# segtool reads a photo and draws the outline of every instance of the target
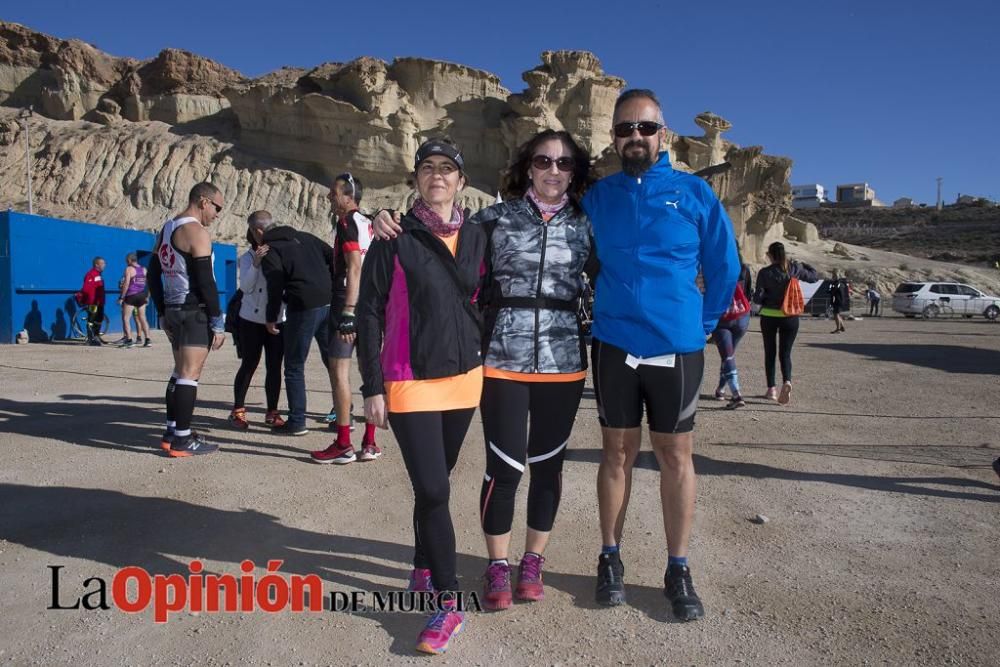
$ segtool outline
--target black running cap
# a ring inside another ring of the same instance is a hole
[[[460,153],[454,145],[445,142],[438,139],[431,139],[423,143],[418,149],[415,156],[415,163],[414,169],[416,170],[422,162],[432,156],[439,155],[447,158],[454,162],[460,171],[464,172],[464,161]]]

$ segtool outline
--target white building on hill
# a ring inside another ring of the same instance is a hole
[[[816,208],[827,201],[825,188],[819,184],[809,184],[805,185],[792,185],[793,208],[797,209]]]

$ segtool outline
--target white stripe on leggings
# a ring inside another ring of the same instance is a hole
[[[561,444],[561,445],[547,453],[532,457],[527,457],[527,463],[531,464],[551,458],[557,455],[560,451],[566,447],[568,443],[568,439]]]
[[[525,465],[516,461],[502,451],[493,443],[489,442],[490,449],[496,453],[498,457],[517,470],[523,473]]]

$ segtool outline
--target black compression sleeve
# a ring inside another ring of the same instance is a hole
[[[147,283],[157,314],[162,317],[165,310],[165,304],[163,286],[161,281],[162,269],[158,255],[155,252],[150,261],[147,277]]]
[[[191,292],[198,298],[199,302],[205,304],[207,312],[210,318],[215,318],[222,314],[217,288],[214,276],[211,256],[195,257],[189,274]]]

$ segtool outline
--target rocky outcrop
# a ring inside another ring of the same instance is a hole
[[[599,155],[608,147],[615,99],[626,84],[622,78],[605,75],[598,59],[592,53],[569,51],[547,51],[542,53],[542,65],[524,73],[522,77],[528,87],[524,92],[509,96],[508,101],[511,111],[505,119],[505,142],[512,154],[514,149],[539,131],[545,129],[567,130],[591,155]]]
[[[132,121],[158,120],[170,124],[181,124],[212,117],[225,112],[230,105],[223,92],[227,88],[244,84],[246,80],[239,73],[207,59],[188,52],[174,49],[166,49],[150,62],[131,68],[108,94],[121,105],[123,118]]]
[[[223,223],[224,233],[240,239],[238,216],[263,206],[297,226],[325,229],[328,210],[322,193],[335,175],[348,170],[367,184],[364,206],[403,205],[413,194],[407,183],[416,146],[425,138],[446,133],[462,146],[470,178],[464,200],[475,209],[492,201],[504,170],[518,146],[542,128],[566,129],[596,158],[599,174],[617,170],[619,164],[610,144],[613,106],[626,81],[606,73],[593,53],[575,51],[545,51],[538,66],[522,75],[527,88],[513,94],[491,73],[457,64],[417,58],[399,58],[390,63],[366,56],[347,63],[325,63],[311,69],[284,68],[254,80],[196,54],[169,48],[146,62],[108,55],[83,42],[53,38],[14,24],[0,23],[0,106],[33,106],[42,115],[32,121],[33,166],[37,205],[56,215],[126,225],[153,226],[178,207],[193,180],[210,177],[234,200],[226,207],[235,219]],[[721,138],[731,123],[708,111],[695,119],[705,131],[704,137],[683,137],[669,131],[668,149],[677,168],[691,172],[723,164],[710,180],[729,212],[748,257],[761,257],[764,244],[782,235],[782,219],[790,211],[789,160],[764,155],[759,147],[741,148]],[[15,178],[23,157],[12,142],[0,150],[0,165],[11,177],[0,184],[3,201],[20,201],[23,179]],[[2,133],[5,139],[22,131],[9,112]]]
[[[422,139],[437,134],[448,134],[462,146],[472,183],[482,189],[495,190],[500,169],[506,164],[507,154],[500,135],[500,121],[508,92],[494,75],[458,65],[415,58],[398,59],[391,64],[372,58],[361,58],[346,64],[325,63],[298,78],[269,76],[243,88],[229,88],[226,92],[238,123],[241,144],[327,184],[338,172],[351,171],[375,189],[397,185],[412,168],[412,155]]]
[[[253,210],[270,210],[275,218],[321,235],[329,232],[330,206],[326,198],[327,188],[292,171],[279,169],[245,152],[233,144],[213,138],[176,134],[168,125],[158,122],[133,123],[121,122],[103,127],[89,122],[41,120],[35,117],[29,123],[35,207],[38,214],[71,218],[136,229],[158,229],[166,218],[185,208],[188,191],[198,181],[207,180],[219,186],[225,198],[225,209],[212,230],[218,239],[238,243],[245,237],[245,219]],[[0,108],[0,203],[26,209],[24,166],[24,129],[15,119],[16,110]],[[405,205],[410,188],[404,186],[384,189],[372,195],[370,205],[397,208]],[[464,204],[479,209],[493,197],[471,188],[464,192]]]

